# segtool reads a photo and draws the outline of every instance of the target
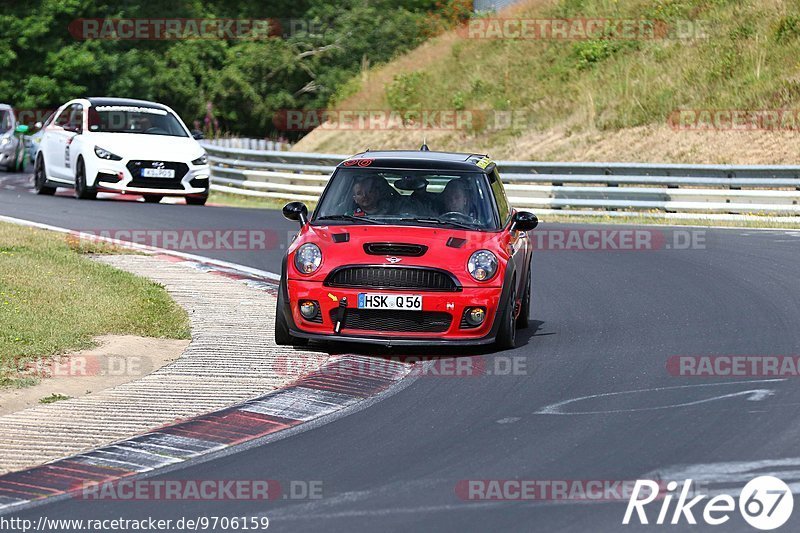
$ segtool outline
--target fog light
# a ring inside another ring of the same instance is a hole
[[[477,326],[483,323],[485,316],[485,310],[480,307],[475,307],[467,310],[466,316],[466,320],[470,326]]]
[[[305,300],[300,302],[300,312],[303,317],[307,319],[313,319],[317,315],[318,311],[318,306],[317,302]]]

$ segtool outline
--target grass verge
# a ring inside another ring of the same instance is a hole
[[[279,210],[292,200],[286,200],[248,196],[226,193],[215,191],[211,191],[208,202],[217,205],[231,207],[269,209],[274,209]],[[316,202],[310,202],[306,201],[305,203],[311,213],[316,207]]]
[[[100,243],[82,243],[78,246],[67,236],[14,225],[0,223],[0,386],[17,386],[31,384],[29,378],[17,379],[16,370],[22,370],[31,359],[92,347],[93,337],[104,334],[129,334],[149,337],[183,339],[190,338],[189,320],[185,311],[173,301],[163,287],[146,279],[90,260],[86,253],[117,253],[119,249]]]
[[[336,102],[340,110],[393,110],[410,113],[439,110],[466,112],[463,126],[426,131],[432,149],[488,152],[498,158],[547,160],[654,161],[763,164],[775,163],[794,164],[797,154],[781,147],[796,140],[800,84],[796,75],[800,45],[800,3],[783,1],[679,0],[526,0],[485,21],[472,21],[478,31],[449,32],[386,64],[365,71],[348,97]],[[294,146],[297,151],[347,152],[361,147],[409,148],[419,144],[422,134],[416,127],[377,131],[330,127],[317,129]],[[488,30],[502,28],[495,17],[544,22],[555,19],[645,23],[667,30],[625,37],[617,24],[599,34],[586,36],[571,31],[562,38],[496,39],[514,35]],[[716,118],[716,111],[738,110],[738,117],[750,117],[734,124]],[[754,118],[765,109],[775,120]]]

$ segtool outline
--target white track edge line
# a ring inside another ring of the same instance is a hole
[[[26,220],[17,218],[0,215],[0,221],[18,225],[62,233],[71,234],[93,240],[101,240],[125,248],[146,252],[163,254],[201,263],[230,269],[276,281],[280,281],[280,275],[271,272],[258,269],[239,264],[192,254],[165,249],[101,236],[89,234],[66,228]]]

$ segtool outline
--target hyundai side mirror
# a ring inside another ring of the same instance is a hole
[[[202,132],[198,130],[192,130],[191,134],[194,139],[196,140],[200,140],[204,139],[204,136]]]
[[[513,231],[522,231],[526,232],[532,230],[538,226],[538,218],[532,213],[524,211],[519,211],[514,214],[511,229]]]
[[[290,202],[283,207],[282,211],[283,215],[286,219],[300,222],[301,226],[305,226],[308,221],[308,208],[301,202]]]

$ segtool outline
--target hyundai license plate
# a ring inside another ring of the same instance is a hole
[[[175,169],[145,168],[142,171],[142,176],[152,178],[175,178]]]

